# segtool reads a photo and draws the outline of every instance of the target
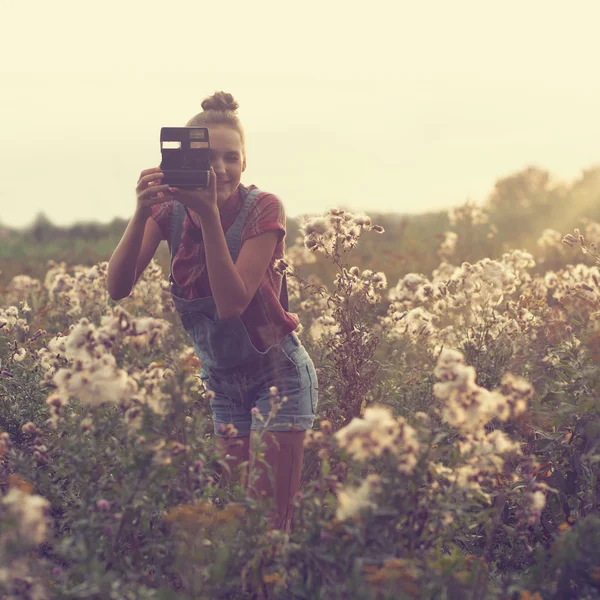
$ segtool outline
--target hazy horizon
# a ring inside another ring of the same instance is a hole
[[[414,3],[370,2],[368,11],[339,2],[318,3],[312,0],[296,8],[271,0],[229,2],[221,8],[184,1],[170,3],[168,13],[142,2],[117,3],[112,0],[93,8],[71,0],[32,7],[26,4],[3,5],[1,14],[7,26],[0,44],[6,59],[0,70],[7,90],[1,115],[3,180],[0,223],[10,227],[26,227],[41,211],[56,225],[129,218],[135,208],[135,187],[140,170],[160,164],[159,127],[183,124],[201,109],[201,100],[218,89],[232,93],[240,105],[239,114],[246,132],[248,167],[241,180],[280,196],[290,217],[343,205],[354,210],[411,214],[450,208],[467,200],[484,201],[498,179],[534,165],[560,179],[574,180],[583,170],[600,165],[599,136],[600,81],[595,77],[600,4],[590,1],[569,3],[533,1],[525,4],[511,0],[492,8],[474,0]]]

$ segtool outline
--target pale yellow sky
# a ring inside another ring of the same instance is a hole
[[[324,211],[335,205],[363,211],[421,212],[486,198],[496,179],[533,164],[565,179],[577,177],[582,169],[600,164],[600,80],[598,76],[600,0],[533,0],[335,1],[230,0],[221,2],[104,0],[99,3],[66,0],[0,1],[2,108],[0,115],[2,182],[0,189],[0,222],[10,226],[26,226],[40,210],[57,224],[130,217],[135,207],[135,185],[141,170],[160,164],[159,127],[183,125],[200,110],[201,99],[220,89],[231,93],[238,100],[247,138],[248,167],[241,181],[279,195],[290,216]]]

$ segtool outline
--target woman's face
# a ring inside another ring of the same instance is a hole
[[[229,198],[235,191],[240,183],[241,175],[246,167],[246,162],[242,152],[242,146],[240,134],[237,130],[231,127],[218,125],[208,127],[211,153],[210,161],[216,175],[217,183],[217,202],[221,203]]]

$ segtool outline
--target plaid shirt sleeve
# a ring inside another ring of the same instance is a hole
[[[170,235],[170,224],[173,212],[173,199],[162,203],[152,205],[151,210],[152,208],[151,216],[160,228],[162,235],[161,240],[168,240]]]
[[[280,199],[276,196],[266,192],[261,192],[253,203],[248,214],[241,236],[241,245],[247,240],[262,234],[268,231],[278,231],[278,245],[282,242],[286,233],[286,218],[284,206]]]

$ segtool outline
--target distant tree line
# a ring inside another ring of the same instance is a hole
[[[386,229],[385,235],[365,235],[354,253],[357,267],[386,271],[390,283],[407,273],[417,271],[429,275],[440,263],[440,245],[447,231],[454,231],[458,237],[451,263],[474,262],[485,257],[498,258],[510,248],[535,251],[537,240],[545,229],[553,229],[565,234],[582,225],[582,218],[600,222],[600,166],[585,170],[572,182],[557,181],[550,173],[537,167],[530,167],[498,180],[485,201],[477,204],[468,201],[449,210],[407,215],[400,212],[409,202],[399,192],[397,213],[375,213],[365,206],[363,210],[377,223]],[[90,260],[108,260],[127,226],[128,219],[116,218],[106,224],[89,222],[63,226],[54,225],[45,214],[39,213],[30,226],[20,230],[0,226],[0,269],[6,277],[12,270],[7,267],[6,261],[19,260],[25,270],[37,271],[38,265],[27,265],[42,256],[66,262]],[[318,260],[317,264],[307,265],[311,273],[328,280],[332,275],[330,262]],[[288,217],[287,246],[293,245],[300,234],[300,219]],[[161,247],[157,259],[167,265],[165,249]]]

